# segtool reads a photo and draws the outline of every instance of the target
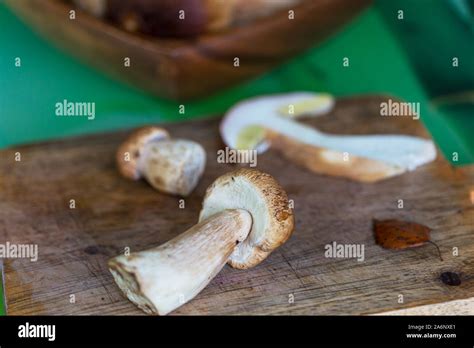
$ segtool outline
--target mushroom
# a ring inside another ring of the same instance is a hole
[[[255,149],[259,153],[263,153],[270,147],[281,152],[288,159],[316,173],[343,177],[362,182],[374,182],[410,171],[435,159],[437,152],[432,141],[413,136],[401,135],[338,135],[326,134],[314,128],[297,122],[299,116],[317,116],[327,113],[333,108],[334,99],[326,94],[300,92],[283,95],[264,96],[240,102],[228,111],[220,125],[220,132],[224,143],[232,149],[245,150]]]
[[[279,11],[290,8],[297,5],[303,1],[301,0],[251,0],[253,1],[245,0],[237,0],[234,5],[233,22],[237,24],[245,24],[255,20],[259,18],[267,17]]]
[[[118,25],[129,32],[137,32],[156,36],[173,37],[193,37],[208,31],[217,31],[229,27],[234,7],[234,0],[124,0],[73,0],[74,4],[83,10],[99,18],[105,18]]]
[[[204,170],[206,159],[205,151],[199,143],[180,139],[171,139],[167,131],[158,127],[148,126],[137,130],[119,147],[116,156],[118,168],[123,176],[132,180],[137,180],[143,177],[155,188],[164,192],[184,196],[189,195],[196,186]]]
[[[193,37],[208,32],[218,32],[229,28],[234,25],[241,25],[272,14],[298,4],[301,0],[185,0],[72,0],[77,7],[99,18],[105,18],[118,25],[129,32],[137,32],[156,36],[175,37]]]
[[[198,223],[182,234],[162,245],[148,250],[115,257],[109,261],[109,268],[117,284],[130,300],[147,313],[165,315],[193,298],[213,279],[226,263],[235,268],[242,269],[253,267],[261,262],[275,249],[284,243],[292,234],[294,227],[293,210],[289,207],[287,195],[273,177],[253,169],[243,168],[220,177],[207,189]]]

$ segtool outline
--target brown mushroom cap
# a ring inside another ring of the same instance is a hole
[[[226,209],[245,209],[252,215],[252,229],[246,240],[237,245],[228,262],[232,267],[242,269],[253,267],[262,261],[275,249],[284,243],[291,235],[294,229],[294,219],[293,212],[289,205],[287,194],[274,178],[268,174],[252,169],[243,168],[226,174],[220,177],[207,189],[199,219],[202,221],[219,212]]]
[[[125,177],[133,180],[137,180],[141,178],[141,174],[138,170],[137,166],[138,160],[142,154],[142,150],[146,144],[151,142],[169,138],[169,133],[165,130],[161,128],[153,126],[148,126],[135,130],[118,149],[116,155],[117,166],[121,174]]]

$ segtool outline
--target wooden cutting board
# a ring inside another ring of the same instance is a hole
[[[376,313],[431,304],[427,312],[459,307],[458,313],[474,313],[474,235],[474,206],[470,199],[474,186],[474,167],[453,168],[442,158],[411,173],[374,184],[364,184],[313,174],[288,162],[276,153],[271,151],[258,157],[258,169],[273,174],[295,202],[296,230],[291,239],[260,265],[250,270],[236,270],[226,266],[212,282],[193,300],[173,313],[180,314],[357,314]],[[106,267],[106,261],[129,247],[133,252],[158,245],[176,236],[196,223],[205,188],[218,176],[236,167],[216,163],[216,151],[223,147],[218,134],[218,118],[168,125],[172,135],[198,141],[207,149],[208,161],[204,176],[196,190],[185,201],[185,209],[179,209],[179,198],[157,193],[145,181],[133,182],[119,177],[114,162],[114,151],[129,132],[103,134],[12,148],[0,152],[0,237],[12,243],[38,243],[39,257],[37,262],[21,259],[5,260],[8,314],[142,314],[118,289]],[[399,133],[427,136],[421,124],[407,117],[381,117],[379,113],[382,96],[339,100],[334,111],[310,122],[324,131],[336,133]],[[418,222],[433,228],[432,240],[439,245],[444,261],[440,259],[433,244],[402,251],[385,250],[374,244],[372,218],[382,219],[393,218]],[[329,259],[324,256],[325,245],[332,242],[365,244],[365,262],[353,259]],[[462,277],[460,286],[448,286],[440,280],[440,274],[447,271],[456,272]],[[15,152],[21,152],[21,162],[14,162]],[[69,209],[70,199],[75,199],[76,209]],[[404,209],[398,209],[398,199],[404,199]],[[453,248],[458,248],[459,256],[453,256]]]

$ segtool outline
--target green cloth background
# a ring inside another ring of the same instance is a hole
[[[412,102],[420,102],[422,120],[448,159],[456,152],[460,155],[457,164],[474,163],[474,110],[470,93],[474,93],[474,44],[473,1],[467,0],[403,0],[397,1],[381,0],[338,33],[321,44],[264,76],[203,100],[186,104],[186,115],[179,115],[177,103],[161,100],[109,78],[53,47],[16,19],[10,11],[0,4],[0,97],[0,147],[68,136],[137,126],[143,124],[167,121],[179,121],[202,116],[222,113],[235,102],[254,95],[297,90],[325,91],[340,96],[367,93],[389,93]],[[85,118],[59,118],[55,116],[55,103],[65,99],[72,101],[94,101],[96,105],[96,119],[90,122]],[[459,57],[460,64],[458,68],[451,67],[451,57]],[[342,67],[342,57],[350,57],[350,68]],[[21,69],[14,66],[15,56],[22,59]],[[404,21],[397,20],[399,9],[404,11]]]

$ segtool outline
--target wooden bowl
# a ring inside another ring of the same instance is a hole
[[[5,0],[6,4],[17,14],[41,34],[85,61],[118,78],[129,82],[158,96],[178,100],[182,100],[206,96],[242,81],[258,75],[274,67],[289,57],[308,48],[327,37],[370,4],[371,0],[305,0],[295,8],[295,19],[289,21],[287,11],[218,34],[204,35],[194,39],[181,40],[171,39],[159,39],[130,33],[78,10],[74,21],[69,18],[70,5],[58,0]],[[130,57],[131,67],[124,67],[124,57]],[[234,67],[234,57],[240,58],[240,67]]]

